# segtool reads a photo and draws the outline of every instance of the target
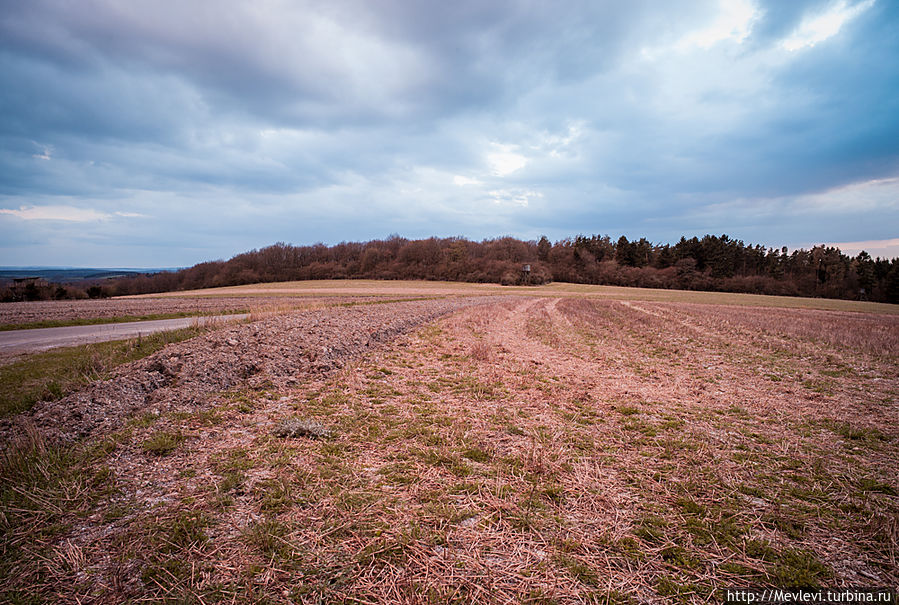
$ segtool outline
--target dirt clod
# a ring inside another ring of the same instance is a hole
[[[275,436],[283,438],[291,438],[306,437],[316,439],[326,439],[331,438],[333,434],[331,430],[320,423],[311,419],[299,418],[288,418],[280,421],[275,427],[272,432]]]

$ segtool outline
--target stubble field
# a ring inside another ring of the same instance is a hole
[[[2,469],[0,594],[8,601],[355,603],[403,602],[566,603],[718,602],[725,586],[897,586],[899,577],[899,316],[882,314],[565,295],[554,296],[454,298],[293,311],[206,333],[119,368],[111,378],[6,420],[0,434],[5,450]]]

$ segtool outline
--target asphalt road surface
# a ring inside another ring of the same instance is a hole
[[[227,321],[245,319],[247,314],[193,317],[123,323],[17,330],[0,332],[0,354],[14,354],[36,352],[58,347],[79,345],[88,343],[127,339],[162,331],[174,330],[189,327],[198,323],[202,325],[211,321]]]

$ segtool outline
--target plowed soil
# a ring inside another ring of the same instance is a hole
[[[195,297],[145,298],[120,298],[101,300],[71,300],[4,303],[0,306],[0,325],[15,325],[52,320],[64,321],[69,320],[180,313],[212,314],[280,307],[306,308],[344,302],[357,302],[373,299],[365,297],[331,297],[327,296],[261,297],[246,296],[224,297]]]
[[[80,452],[62,489],[21,486],[33,504],[5,510],[5,594],[61,602],[323,602],[636,603],[720,601],[722,586],[896,586],[899,576],[899,318],[881,315],[653,302],[505,298],[401,303],[294,313],[229,328],[172,347],[121,370],[115,378],[11,421],[2,435],[10,443],[25,429],[30,437],[15,447],[46,453],[59,441]],[[319,427],[293,437],[283,426]]]
[[[119,369],[112,380],[97,382],[87,389],[58,401],[41,403],[28,413],[27,419],[52,441],[82,439],[98,429],[107,431],[118,427],[129,414],[148,411],[157,414],[199,402],[208,394],[237,387],[284,387],[310,375],[325,373],[338,368],[373,345],[455,310],[484,301],[466,300],[389,303],[365,307],[336,308],[277,314],[259,321],[230,326],[210,334],[168,347],[162,352]],[[8,421],[0,421],[0,429],[15,430]],[[0,432],[0,442],[9,437]]]

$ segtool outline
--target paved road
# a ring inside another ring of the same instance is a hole
[[[192,317],[136,322],[34,329],[7,331],[0,332],[0,354],[13,354],[35,352],[63,346],[71,346],[95,342],[126,339],[162,331],[174,330],[189,327],[198,322],[202,325],[210,321],[227,321],[245,319],[247,314],[236,314],[207,317]]]

